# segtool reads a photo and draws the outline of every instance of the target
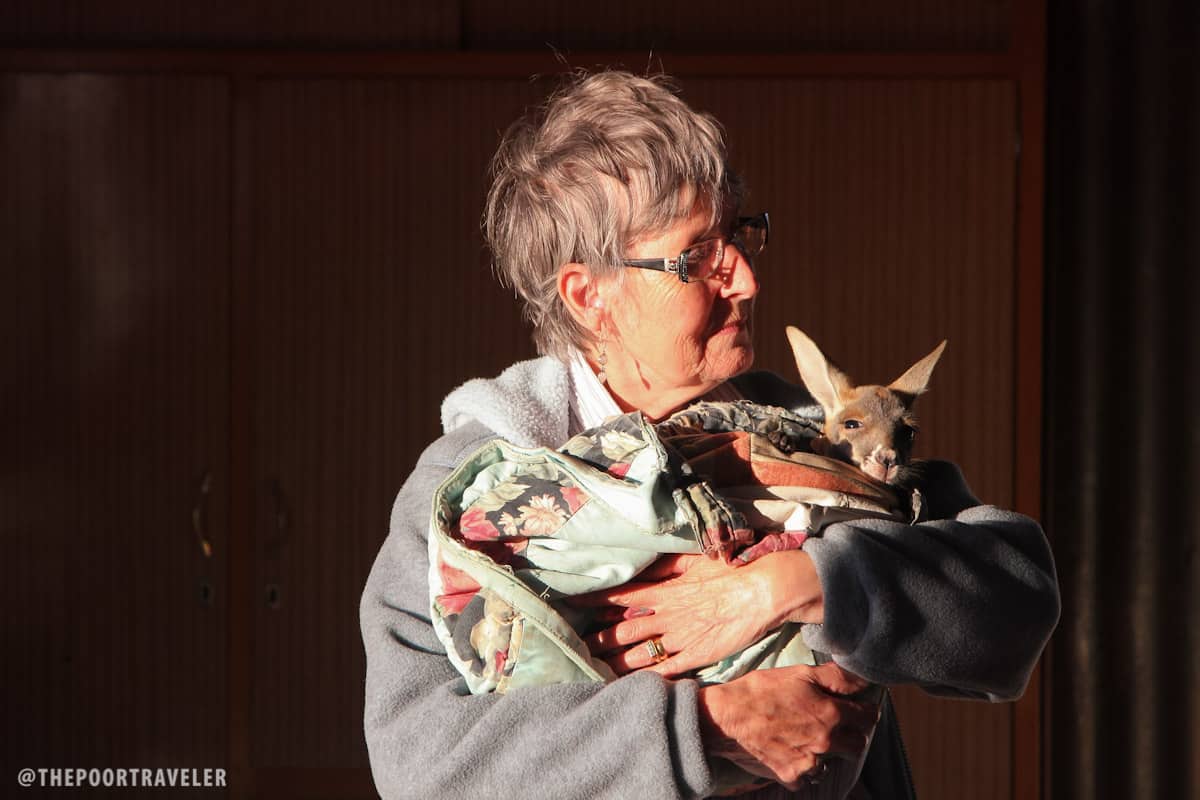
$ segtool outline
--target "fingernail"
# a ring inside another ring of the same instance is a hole
[[[654,612],[649,608],[642,607],[638,608],[628,608],[624,613],[624,619],[632,619],[651,615]]]

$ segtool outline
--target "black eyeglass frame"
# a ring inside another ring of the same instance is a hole
[[[623,266],[661,271],[673,274],[683,283],[688,283],[692,279],[688,272],[688,251],[712,241],[717,241],[721,248],[717,262],[721,263],[724,256],[724,247],[732,243],[749,260],[761,253],[768,243],[770,230],[769,215],[766,211],[756,215],[737,218],[733,233],[728,240],[723,236],[694,243],[685,248],[676,258],[628,259],[622,261]],[[763,232],[762,243],[754,253],[747,252],[738,234],[742,230],[749,227],[761,228]]]

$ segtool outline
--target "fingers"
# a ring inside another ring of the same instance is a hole
[[[676,634],[666,631],[665,620],[650,617],[645,619],[629,620],[585,638],[585,642],[592,653],[603,658],[619,676],[638,670],[653,671],[665,677],[673,677],[711,663],[712,658],[685,649],[685,645]],[[663,659],[657,649],[652,649],[651,642],[655,642],[668,657]]]
[[[618,624],[623,621],[649,616],[655,613],[653,609],[641,607],[603,606],[594,608],[590,612],[591,622],[596,625],[607,627]]]
[[[578,607],[595,607],[615,605],[630,607],[642,606],[647,607],[653,605],[647,601],[652,595],[655,584],[639,582],[626,584],[620,587],[592,592],[571,597],[567,601],[570,605]]]
[[[626,615],[633,610],[617,606],[607,606],[605,607],[598,607],[590,610],[590,615],[591,623],[596,626],[607,627],[614,625],[626,619],[634,617]]]
[[[646,640],[604,659],[619,676],[638,670],[668,665],[672,659],[661,660],[656,651],[649,642],[656,642],[664,651],[669,653],[665,638],[656,637]]]
[[[837,759],[853,761],[861,757],[869,747],[871,735],[878,720],[879,707],[841,698],[829,697],[823,701],[829,707],[821,716],[824,721],[819,729],[809,730],[804,745],[793,746],[794,752],[786,765],[784,776],[796,781],[802,786],[807,784],[814,771],[820,773],[822,762]]]
[[[707,732],[706,747],[710,753],[739,763],[748,762],[744,768],[756,774],[768,773],[778,782],[795,790],[824,779],[825,763],[836,769],[839,760],[853,761],[861,757],[866,750],[879,716],[879,706],[828,692],[817,679],[820,668],[797,665],[751,672],[727,683],[701,688],[701,699],[706,716],[717,733]],[[666,660],[655,669],[669,666]]]
[[[865,751],[869,745],[870,737],[870,730],[863,730],[842,726],[835,729],[830,733],[828,749],[824,754],[830,757],[841,757],[851,759],[855,759]]]
[[[671,678],[707,665],[707,662],[699,661],[683,652],[680,652],[659,663],[653,663],[642,668],[646,671],[656,672],[665,678]]]
[[[856,758],[864,752],[879,718],[880,708],[872,704],[839,698],[830,697],[824,701],[830,705],[820,714],[823,728],[813,732],[808,743],[809,750],[821,756]]]
[[[840,695],[852,695],[865,689],[870,685],[868,681],[842,668],[833,661],[813,668],[812,675],[815,682],[829,693]]]
[[[839,718],[838,729],[844,729],[867,733],[874,729],[880,717],[881,707],[877,704],[845,699],[834,699],[838,706]]]
[[[587,636],[584,641],[593,654],[602,656],[624,647],[656,637],[664,633],[661,620],[652,615],[648,615],[626,620],[610,627]]]
[[[873,731],[881,713],[881,708],[878,704],[837,694],[830,694],[817,682],[819,695],[812,699],[818,716],[831,738],[834,731],[840,731],[863,734],[868,734]],[[817,752],[825,752],[830,748],[831,742],[823,742],[823,746]]]
[[[821,756],[808,748],[792,746],[787,751],[773,754],[779,760],[775,761],[769,757],[763,766],[767,766],[771,777],[790,791],[795,792],[804,788],[809,783],[806,779],[807,775],[817,769],[820,762]]]
[[[676,650],[672,643],[678,644],[668,633],[642,638],[636,638],[627,647],[623,644],[604,650],[599,649],[600,645],[593,646],[590,637],[588,641],[589,647],[594,654],[601,655],[619,676],[638,670],[653,671],[668,679],[711,663],[711,659],[700,657]],[[657,658],[648,645],[650,640],[657,640],[669,656],[665,659]]]
[[[789,531],[780,533],[771,533],[764,536],[755,544],[741,551],[732,563],[738,564],[747,564],[769,553],[800,548],[809,535],[805,532],[799,531]]]
[[[796,666],[755,671],[726,683],[701,688],[700,700],[711,729],[704,731],[706,750],[711,754],[734,761],[753,774],[768,775],[794,791],[822,780],[827,768],[819,765],[835,760],[854,761],[866,751],[879,709],[871,704],[827,693],[813,678],[814,667]],[[836,769],[838,761],[829,765]]]

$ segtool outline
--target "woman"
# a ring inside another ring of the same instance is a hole
[[[953,519],[912,526],[877,520],[833,525],[801,550],[772,553],[736,570],[718,561],[681,559],[660,568],[660,585],[612,591],[604,599],[636,610],[590,642],[624,678],[609,684],[564,683],[505,694],[469,695],[429,623],[427,533],[431,496],[456,465],[481,445],[498,437],[523,446],[555,447],[614,412],[637,410],[656,421],[700,398],[750,400],[791,407],[812,404],[802,392],[760,375],[745,375],[752,363],[751,319],[758,286],[752,265],[734,241],[739,195],[715,121],[690,109],[659,81],[612,72],[580,79],[509,131],[497,155],[485,226],[497,267],[523,298],[542,358],[514,365],[495,380],[468,382],[443,404],[444,436],[427,449],[397,498],[390,531],[363,593],[362,626],[368,661],[365,727],[377,789],[387,797],[479,796],[501,792],[521,797],[704,797],[713,791],[713,766],[724,758],[793,790],[821,775],[821,758],[856,757],[871,743],[857,796],[904,797],[912,791],[890,707],[881,710],[846,697],[872,682],[917,683],[943,693],[1000,699],[1018,697],[1058,615],[1058,598],[1052,561],[1041,529],[1029,519],[989,507],[966,508]],[[804,638],[836,663],[761,670],[713,687],[670,678],[732,653],[780,617],[809,623]],[[646,642],[660,638],[672,657],[655,665]]]

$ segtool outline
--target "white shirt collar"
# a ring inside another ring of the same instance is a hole
[[[599,425],[607,418],[622,413],[615,401],[580,352],[576,349],[573,353],[569,363],[570,391],[570,416],[568,436],[573,436],[582,431]]]

